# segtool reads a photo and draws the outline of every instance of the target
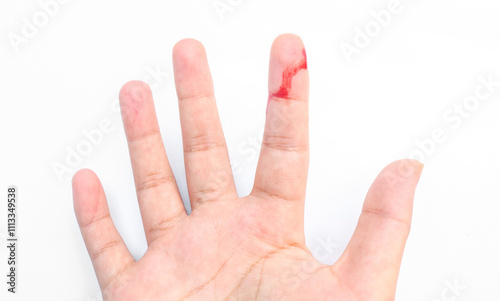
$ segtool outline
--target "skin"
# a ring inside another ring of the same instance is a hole
[[[124,85],[120,93],[120,103],[140,209],[148,245],[147,253],[138,262],[133,258],[116,229],[110,216],[103,188],[97,176],[91,170],[81,170],[73,177],[73,188],[75,213],[105,300],[394,300],[398,275],[405,245],[410,230],[413,197],[423,166],[414,160],[397,161],[387,166],[375,180],[367,194],[357,227],[349,244],[340,259],[332,266],[319,263],[305,244],[304,231],[304,207],[309,155],[308,132],[308,71],[306,67],[289,72],[297,63],[304,67],[304,45],[298,36],[287,34],[278,37],[272,45],[269,76],[269,96],[264,137],[253,189],[249,196],[238,197],[233,179],[225,141],[216,106],[213,87],[205,50],[200,42],[190,39],[179,41],[173,49],[173,62],[183,139],[185,167],[192,213],[187,215],[163,146],[150,88],[144,82],[132,81]],[[293,76],[285,93],[275,93],[282,90],[285,74]]]

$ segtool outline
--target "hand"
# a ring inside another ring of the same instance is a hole
[[[145,83],[134,81],[127,83],[120,92],[120,102],[140,209],[148,245],[147,253],[138,261],[134,260],[112,222],[101,183],[91,170],[81,170],[73,178],[74,204],[76,215],[105,300],[393,300],[404,246],[410,230],[413,196],[422,168],[420,163],[410,160],[398,161],[387,166],[376,179],[368,192],[356,230],[343,255],[333,266],[321,264],[313,256],[305,244],[303,218],[309,153],[308,138],[308,75],[306,55],[302,41],[294,35],[282,35],[275,40],[271,52],[269,79],[269,96],[264,137],[253,189],[249,196],[238,198],[233,180],[227,149],[216,106],[212,81],[204,48],[195,40],[182,40],[173,48],[173,63],[183,137],[185,168],[192,213],[187,215],[165,152],[155,112],[151,91]]]

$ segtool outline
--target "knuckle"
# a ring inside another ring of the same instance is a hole
[[[97,217],[92,218],[91,220],[87,222],[82,224],[81,227],[83,229],[89,228],[91,226],[99,223],[104,221],[109,218],[110,218],[110,214],[108,212],[107,214]]]
[[[120,244],[120,241],[115,239],[116,240],[111,240],[100,246],[97,249],[91,256],[91,260],[94,261],[103,255],[109,252],[114,249],[114,248]]]
[[[141,192],[150,189],[158,187],[166,184],[175,183],[175,178],[173,175],[166,173],[162,172],[160,173],[152,173],[147,175],[137,186],[137,192]]]
[[[308,145],[304,143],[301,143],[298,139],[279,135],[265,135],[262,144],[267,147],[273,149],[281,151],[302,152],[308,152]]]
[[[207,134],[205,135],[200,135],[191,137],[186,139],[184,148],[184,152],[187,153],[204,152],[216,149],[224,148],[225,146],[224,139],[216,134],[216,136]]]

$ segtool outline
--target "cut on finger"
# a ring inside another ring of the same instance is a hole
[[[304,45],[300,37],[290,34],[285,34],[277,38],[272,45],[269,70],[269,94],[265,128],[254,186],[252,194],[284,200],[298,202],[298,208],[302,208],[305,196],[309,159],[309,119],[308,112],[309,76],[307,66],[307,59]]]

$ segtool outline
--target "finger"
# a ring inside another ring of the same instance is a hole
[[[150,244],[175,222],[186,215],[185,209],[177,187],[176,182],[166,155],[155,111],[151,90],[146,83],[138,81],[131,81],[124,85],[120,92],[120,103],[124,127],[127,138],[132,167],[141,214],[148,244]]]
[[[307,177],[309,156],[308,127],[308,107],[309,77],[307,67],[307,60],[304,45],[300,38],[294,35],[288,34],[279,36],[274,42],[271,51],[269,77],[269,95],[265,129],[254,187],[252,194],[285,200],[298,201],[299,207],[303,207]],[[304,213],[302,209],[299,215]]]
[[[342,276],[350,287],[367,293],[371,300],[394,300],[394,296],[401,262],[406,241],[410,231],[414,193],[422,171],[423,165],[416,160],[401,160],[391,164],[384,169],[373,183],[366,197],[358,224],[352,237],[344,253],[333,268],[339,270]],[[375,296],[376,292],[384,294]]]
[[[83,170],[77,172],[72,179],[74,208],[78,223],[85,243],[96,273],[101,289],[106,288],[110,282],[135,262],[112,221],[102,186],[97,176],[90,170]]]
[[[175,81],[179,103],[180,116],[184,149],[184,155],[187,183],[191,205],[193,209],[198,205],[216,200],[233,199],[237,198],[236,189],[234,183],[227,149],[216,105],[212,80],[204,47],[200,42],[192,39],[186,39],[177,43],[173,50],[173,62]]]

